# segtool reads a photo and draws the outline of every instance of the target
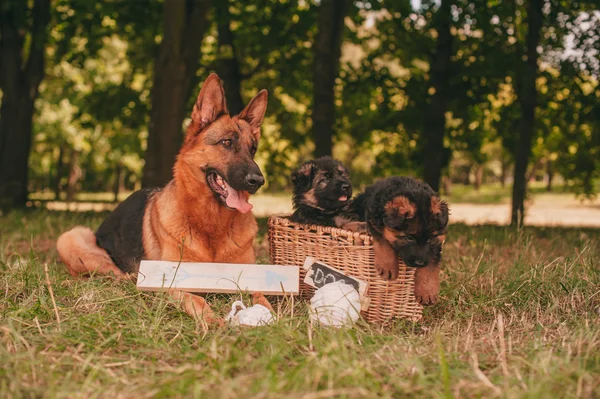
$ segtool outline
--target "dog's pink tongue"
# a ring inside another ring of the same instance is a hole
[[[228,197],[227,195],[226,202],[227,206],[231,208],[236,209],[241,213],[246,213],[250,211],[253,207],[247,200],[244,193],[238,191],[227,185]]]

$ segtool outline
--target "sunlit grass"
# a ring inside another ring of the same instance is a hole
[[[349,329],[335,330],[319,328],[309,323],[305,304],[296,300],[293,318],[289,308],[274,326],[254,329],[226,329],[204,331],[160,294],[138,292],[131,283],[100,279],[76,280],[68,276],[56,258],[53,242],[60,232],[80,223],[96,228],[104,214],[34,211],[0,216],[0,397],[264,397],[268,398],[375,397],[595,397],[600,386],[600,263],[600,230],[534,228],[517,232],[508,228],[452,226],[446,244],[441,304],[426,310],[423,322],[415,324],[401,321],[384,329],[361,322]],[[224,314],[233,297],[221,295],[208,298],[218,312]],[[266,261],[265,245],[266,221],[261,218],[260,247],[262,263]],[[60,323],[58,323],[43,267],[47,263]]]

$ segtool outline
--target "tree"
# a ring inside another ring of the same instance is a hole
[[[44,75],[45,47],[50,16],[50,0],[35,0],[31,8],[26,6],[19,0],[10,0],[0,3],[0,88],[3,94],[0,112],[0,206],[4,207],[25,206],[28,194],[28,163],[32,137],[34,103],[38,95],[39,86]]]
[[[142,183],[144,187],[161,187],[172,179],[172,167],[182,141],[182,125],[186,110],[187,102],[191,92],[193,79],[198,68],[201,42],[209,25],[208,16],[210,8],[208,0],[192,0],[186,1],[166,0],[164,7],[163,22],[163,37],[155,62],[152,96],[152,104],[144,171]]]
[[[215,6],[217,19],[218,36],[219,46],[218,50],[217,70],[220,77],[223,81],[228,110],[232,115],[236,115],[243,110],[244,105],[241,93],[242,78],[232,31],[230,26],[231,21],[229,0],[221,0],[216,2]]]
[[[438,11],[434,15],[434,25],[437,32],[437,39],[434,52],[431,57],[430,65],[431,85],[434,91],[430,101],[429,114],[426,120],[424,135],[424,156],[423,175],[424,181],[430,185],[435,191],[439,191],[441,175],[444,164],[442,155],[444,151],[444,139],[446,128],[446,114],[451,95],[450,90],[450,82],[452,71],[451,58],[453,54],[453,38],[450,31],[451,21],[451,5],[455,2],[452,0],[442,0]]]
[[[314,64],[312,118],[312,135],[315,146],[314,156],[318,157],[332,154],[335,119],[335,82],[339,72],[342,40],[345,26],[344,21],[351,3],[351,0],[322,0],[319,8],[318,25],[318,31],[314,43]]]
[[[519,72],[516,78],[517,97],[521,112],[521,132],[516,150],[512,199],[511,224],[522,226],[524,222],[524,203],[526,192],[526,174],[532,149],[532,144],[535,128],[535,116],[537,91],[536,80],[538,73],[538,57],[537,48],[540,42],[541,31],[543,22],[543,0],[530,0],[527,4],[527,30],[524,53],[525,59],[520,64]],[[517,50],[517,54],[522,53]]]

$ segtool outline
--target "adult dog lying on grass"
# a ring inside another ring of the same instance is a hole
[[[76,277],[93,273],[121,276],[137,272],[141,259],[177,261],[244,263],[255,263],[255,255],[252,243],[259,229],[247,199],[264,184],[264,178],[254,158],[260,137],[260,131],[267,105],[267,90],[260,91],[240,114],[232,117],[227,110],[224,90],[218,76],[212,73],[204,83],[193,109],[185,140],[175,163],[173,180],[161,189],[144,189],[133,194],[112,212],[95,233],[87,227],[76,227],[60,236],[57,242],[57,249],[70,274]],[[170,293],[180,301],[186,312],[209,323],[218,322],[204,298],[174,290]],[[255,300],[265,304],[264,297],[258,295]]]

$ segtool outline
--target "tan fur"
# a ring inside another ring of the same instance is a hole
[[[213,324],[224,325],[224,321],[220,318],[216,318],[212,310],[204,298],[199,296],[188,293],[178,290],[170,290],[169,294],[186,313],[193,317],[196,321],[208,324]]]
[[[404,236],[404,233],[397,231],[387,227],[384,227],[383,233],[383,237],[389,242],[392,243],[403,236]]]
[[[176,167],[176,179],[155,195],[148,204],[143,223],[142,241],[147,258],[174,261],[181,259],[185,261],[206,262],[255,263],[255,256],[252,242],[258,231],[258,226],[252,213],[241,214],[235,210],[229,209],[219,204],[208,186],[192,179],[181,169],[187,167]],[[183,242],[183,254],[181,246]]]
[[[410,201],[407,197],[403,196],[396,196],[393,200],[388,202],[385,206],[386,212],[390,213],[395,212],[400,215],[407,218],[413,218],[416,212],[416,208],[415,204]]]
[[[441,209],[442,202],[440,198],[433,196],[431,199],[431,210],[432,214],[441,214],[442,210]]]
[[[89,228],[78,226],[64,233],[58,238],[56,246],[61,259],[66,266],[69,273],[74,277],[96,273],[101,274],[112,274],[115,276],[124,276],[125,274],[114,264],[106,251],[96,245],[96,238],[93,231]]]
[[[258,304],[262,305],[268,309],[272,312],[274,311],[271,305],[266,298],[263,293],[253,293],[252,296],[252,301],[253,305]]]
[[[247,148],[255,148],[260,137],[260,128],[266,108],[267,94],[264,90],[258,93],[238,116],[230,117],[227,112],[223,88],[218,77],[213,74],[205,81],[192,112],[192,120],[187,130],[185,141],[174,165],[174,179],[162,190],[155,193],[147,203],[143,219],[142,237],[145,259],[157,260],[232,263],[248,264],[255,263],[255,255],[252,243],[258,231],[257,223],[251,212],[242,213],[224,206],[211,190],[207,182],[205,171],[208,167],[224,170],[239,161],[235,152],[215,143],[229,139],[234,131],[239,135],[239,141]],[[97,246],[94,233],[86,228],[78,227],[60,236],[57,248],[70,273],[75,276],[91,272],[123,274],[113,262],[105,251]],[[222,324],[222,320],[215,317],[204,298],[172,289],[169,293],[189,315],[204,322]],[[261,293],[255,296],[263,304],[269,304]]]
[[[367,234],[368,230],[366,222],[352,220],[343,216],[338,217],[334,218],[336,225],[341,226],[343,229],[363,234]]]
[[[313,166],[313,165],[309,163],[304,165],[300,168],[299,173],[301,173],[306,176],[309,176],[312,170]]]
[[[438,264],[428,265],[428,266],[416,269],[415,273],[414,290],[415,296],[418,302],[424,305],[431,305],[437,303],[439,298],[438,298],[440,287],[440,268]]]
[[[387,280],[395,280],[398,276],[399,271],[398,268],[398,256],[393,248],[386,240],[382,240],[374,237],[373,241],[375,258],[375,266],[378,273],[381,277]]]
[[[315,190],[316,189],[312,188],[306,192],[303,196],[303,200],[305,204],[316,207],[317,203],[317,199],[315,195]]]

